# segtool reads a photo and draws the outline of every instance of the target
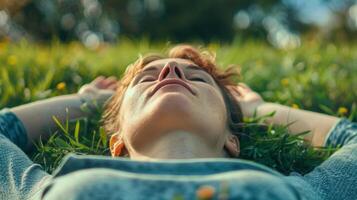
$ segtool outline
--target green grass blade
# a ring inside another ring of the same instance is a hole
[[[66,134],[68,135],[69,134],[67,130],[60,122],[56,116],[52,116],[52,118],[60,129]]]
[[[80,122],[81,121],[77,120],[75,127],[74,135],[76,143],[77,142],[78,143],[79,142],[79,138],[80,126]]]

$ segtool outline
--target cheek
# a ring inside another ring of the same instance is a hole
[[[202,108],[200,108],[201,115],[205,121],[206,126],[210,130],[206,130],[206,134],[209,134],[209,137],[205,136],[210,139],[211,145],[215,146],[218,150],[222,147],[225,141],[225,132],[227,128],[227,112],[225,102],[221,93],[219,89],[213,88],[207,88],[202,94],[201,101],[202,99]]]
[[[223,97],[221,93],[218,89],[208,88],[202,95],[203,102],[205,102],[205,108],[207,108],[211,110],[216,113],[221,115],[221,118],[223,115],[223,119],[225,118],[226,114],[226,108],[225,103]]]
[[[141,107],[144,101],[144,95],[138,90],[132,89],[128,89],[124,94],[123,102],[122,103],[121,108],[122,108],[120,113],[121,121],[123,121],[125,124],[125,121],[129,120],[133,117],[138,116],[136,115],[140,114]]]

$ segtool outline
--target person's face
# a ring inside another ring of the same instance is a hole
[[[199,139],[202,144],[206,145],[218,153],[222,153],[225,140],[228,133],[227,122],[227,115],[224,100],[219,88],[212,76],[205,71],[190,60],[174,58],[156,60],[147,64],[139,74],[134,77],[124,95],[120,113],[121,126],[120,133],[123,134],[125,145],[129,152],[133,151],[140,152],[147,151],[164,137],[171,132],[180,131],[188,133]]]

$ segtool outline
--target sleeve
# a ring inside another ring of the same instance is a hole
[[[339,146],[342,147],[338,150],[319,166],[314,169],[314,170],[303,177],[323,199],[330,200],[336,199],[355,200],[357,196],[357,124],[349,121],[346,119],[341,119],[334,127],[326,142],[326,145],[331,145],[335,147]]]
[[[13,143],[23,150],[26,146],[28,141],[27,136],[27,134],[23,124],[22,123],[17,117],[17,116],[8,109],[4,109],[0,110],[0,134],[4,135],[6,137]]]
[[[325,145],[326,146],[330,146],[335,147],[340,146],[344,146],[348,144],[356,144],[357,142],[357,123],[350,122],[350,121],[345,118],[344,118],[337,122],[337,123],[332,129],[326,140]]]
[[[44,171],[43,171],[40,165],[33,163],[19,147],[25,147],[27,140],[25,130],[20,120],[16,116],[7,109],[0,110],[0,199],[32,199],[35,195],[39,195],[40,190],[44,184],[51,176]]]

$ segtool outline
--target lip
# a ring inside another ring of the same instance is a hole
[[[152,91],[151,91],[149,96],[151,96],[158,90],[162,87],[169,84],[177,84],[181,85],[187,89],[194,95],[196,95],[196,94],[193,90],[188,84],[183,81],[179,79],[174,78],[171,78],[163,80],[156,84],[156,85]]]

